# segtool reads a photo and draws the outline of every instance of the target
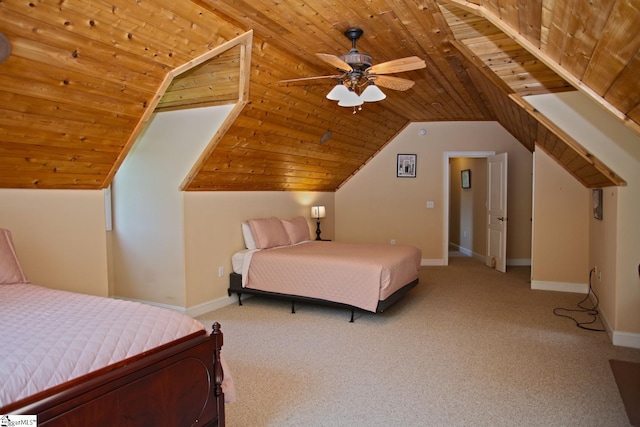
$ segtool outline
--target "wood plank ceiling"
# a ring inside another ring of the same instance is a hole
[[[543,148],[587,187],[623,185],[624,181],[524,101],[523,95],[580,89],[640,135],[640,37],[636,37],[640,16],[640,0],[574,2],[567,0],[488,0],[464,1],[400,0],[338,1],[196,0],[176,2],[169,0],[61,0],[0,0],[0,30],[11,42],[11,56],[0,64],[0,188],[105,188],[153,111],[238,102],[233,119],[223,127],[182,185],[185,190],[233,190],[336,191],[411,121],[497,120],[529,149]],[[356,113],[324,98],[333,81],[280,85],[278,80],[332,74],[336,71],[316,57],[314,53],[343,54],[352,46],[342,33],[354,25],[365,30],[357,48],[373,57],[374,64],[414,55],[426,60],[427,68],[396,75],[416,82],[414,87],[404,92],[384,89],[388,99],[367,105]],[[219,52],[215,49],[251,31],[251,49],[238,46]],[[250,52],[250,66],[244,67],[243,52]],[[207,61],[189,65],[214,51]],[[249,80],[248,88],[242,84],[245,73]],[[330,130],[329,141],[320,140]]]

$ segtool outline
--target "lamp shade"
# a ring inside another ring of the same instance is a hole
[[[325,206],[312,206],[311,209],[311,217],[317,219],[324,218],[326,217],[326,213]]]
[[[387,97],[386,96],[381,89],[376,86],[372,81],[365,89],[360,96],[364,102],[375,102],[383,100]]]
[[[346,95],[346,96],[341,99],[338,103],[339,106],[344,107],[353,107],[362,105],[364,102],[356,92],[350,89]]]
[[[327,99],[335,101],[339,101],[343,99],[344,98],[349,96],[349,91],[346,86],[343,85],[341,81],[337,84],[332,89],[326,96]]]

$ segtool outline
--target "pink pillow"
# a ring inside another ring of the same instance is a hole
[[[3,229],[0,228],[0,284],[8,284],[29,283],[21,267],[14,248],[11,233],[9,230]]]
[[[266,218],[252,219],[248,220],[249,225],[257,247],[259,249],[264,249],[279,246],[289,245],[290,241],[289,237],[280,219],[274,217]]]
[[[297,243],[310,240],[310,233],[308,225],[306,219],[302,216],[291,219],[282,219],[281,221],[289,237],[291,244]]]

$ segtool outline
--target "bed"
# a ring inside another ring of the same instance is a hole
[[[305,218],[282,219],[272,217],[247,220],[242,226],[246,249],[232,255],[233,271],[230,275],[229,295],[237,294],[241,306],[243,294],[271,297],[292,301],[292,312],[295,312],[295,302],[308,302],[343,307],[351,310],[351,323],[356,309],[380,314],[401,298],[412,288],[417,285],[422,252],[415,247],[402,245],[368,244],[310,240],[309,228]]]
[[[175,311],[140,303],[49,289],[29,283],[20,266],[8,230],[0,229],[0,306],[3,314],[0,320],[0,379],[0,415],[35,415],[39,426],[111,425],[138,426],[224,426],[224,404],[236,398],[233,382],[221,352],[224,337],[218,323],[213,324],[211,334],[196,320]]]

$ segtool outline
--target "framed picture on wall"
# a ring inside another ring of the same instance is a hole
[[[471,174],[469,169],[466,169],[461,171],[461,185],[463,189],[467,189],[471,188]]]
[[[416,178],[416,164],[417,154],[397,154],[397,177],[401,177]]]
[[[592,194],[593,214],[595,219],[599,220],[603,220],[603,189],[593,189]]]

